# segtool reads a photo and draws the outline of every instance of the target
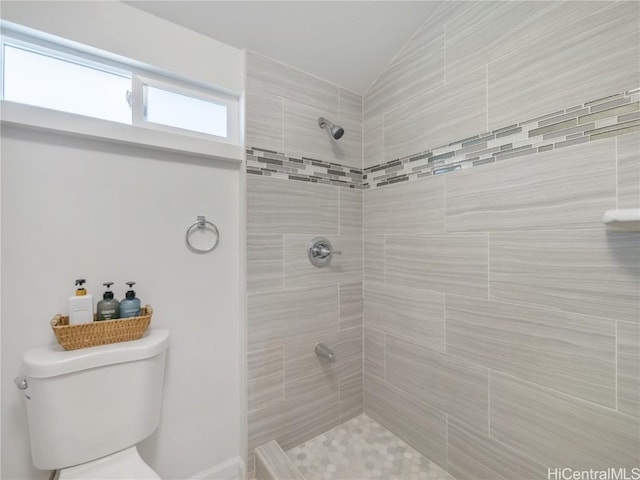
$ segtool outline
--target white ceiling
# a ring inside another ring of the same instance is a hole
[[[355,92],[364,93],[380,74],[389,62],[417,29],[442,2],[436,1],[228,1],[201,1],[129,1],[125,3],[235,47],[249,49],[293,66]]]

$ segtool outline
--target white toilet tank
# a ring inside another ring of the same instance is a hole
[[[26,401],[33,463],[36,468],[46,470],[60,469],[94,460],[134,445],[149,436],[159,425],[166,352],[169,342],[169,330],[149,330],[143,339],[65,352],[58,344],[29,350],[23,356],[22,373],[28,383],[24,392]]]

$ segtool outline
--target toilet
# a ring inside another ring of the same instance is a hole
[[[151,435],[159,425],[166,353],[169,345],[169,330],[153,329],[137,340],[70,351],[64,351],[58,344],[36,348],[25,352],[22,361],[22,387],[26,403],[32,459],[35,467],[44,470],[59,470],[59,480],[154,479],[160,478],[139,456],[136,444]]]

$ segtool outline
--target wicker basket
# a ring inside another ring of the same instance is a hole
[[[51,321],[51,325],[58,342],[65,350],[72,350],[138,339],[142,337],[149,325],[153,311],[151,305],[147,305],[141,309],[141,316],[123,319],[96,321],[90,323],[70,325],[68,317],[57,314]]]

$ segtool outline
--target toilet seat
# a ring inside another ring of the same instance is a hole
[[[79,465],[60,470],[58,480],[160,480],[160,478],[142,459],[139,455],[137,448],[134,446],[103,458]]]

